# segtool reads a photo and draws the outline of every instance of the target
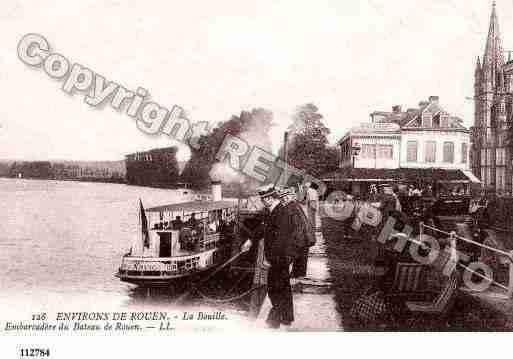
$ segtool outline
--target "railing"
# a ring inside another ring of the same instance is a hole
[[[420,231],[421,239],[425,228],[447,236],[449,239],[451,246],[451,254],[457,257],[457,241],[463,241],[479,247],[487,249],[502,256],[507,258],[509,261],[509,272],[508,285],[506,286],[493,280],[493,278],[490,278],[482,274],[477,272],[458,262],[458,265],[466,270],[471,272],[475,275],[505,290],[508,298],[513,298],[513,251],[509,251],[509,252],[481,243],[475,241],[458,235],[453,231],[449,232],[444,231],[432,226],[426,225],[422,222],[420,224]]]
[[[200,251],[203,251],[211,249],[216,248],[218,247],[218,243],[220,239],[220,233],[213,233],[209,234],[203,234],[199,240],[199,247]]]

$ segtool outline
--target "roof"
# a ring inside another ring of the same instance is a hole
[[[351,182],[365,181],[370,182],[416,182],[420,179],[430,179],[442,182],[474,182],[478,179],[465,173],[469,172],[456,169],[424,168],[409,168],[385,169],[348,168],[343,168],[323,176],[323,181],[330,182],[344,181]]]
[[[468,131],[466,127],[462,125],[463,120],[457,116],[453,116],[446,112],[439,103],[437,97],[433,96],[437,99],[431,99],[428,101],[421,101],[418,108],[411,108],[406,111],[394,111],[390,112],[382,111],[375,111],[371,113],[371,117],[378,116],[379,118],[378,122],[383,123],[394,123],[400,126],[401,130],[412,130],[419,129],[423,130],[427,129],[441,131],[452,130],[463,130]],[[434,125],[427,127],[422,126],[421,116],[424,111],[429,112],[433,117],[433,119],[443,114],[445,114],[449,117],[448,126],[443,127],[439,124],[436,128]]]
[[[384,118],[379,122],[388,122],[395,123],[402,127],[412,120],[420,113],[419,109],[410,109],[407,111],[395,112],[379,111],[375,111],[370,115],[376,115]]]
[[[481,183],[481,182],[471,171],[467,170],[463,171],[463,172],[469,179],[472,183]]]
[[[177,211],[190,212],[204,212],[236,207],[238,202],[225,200],[217,201],[209,201],[201,200],[199,201],[193,201],[164,205],[153,207],[146,209],[146,212],[173,212]]]
[[[501,38],[499,29],[498,18],[496,12],[496,6],[494,1],[492,7],[492,11],[491,13],[489,27],[483,60],[483,69],[487,68],[492,68],[496,65],[501,66],[504,64],[503,50]]]

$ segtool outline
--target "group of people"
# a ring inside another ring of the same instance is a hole
[[[265,208],[264,213],[264,249],[265,261],[269,267],[267,284],[268,288],[268,294],[272,307],[266,321],[267,325],[272,328],[289,327],[294,320],[294,314],[291,281],[296,281],[306,277],[309,246],[315,244],[315,213],[318,205],[316,197],[312,195],[299,196],[293,189],[280,189],[271,184],[258,189],[258,193]],[[308,219],[302,206],[302,200],[311,215],[311,219]],[[249,239],[243,246],[243,250],[248,250],[252,243]]]
[[[180,230],[184,227],[194,228],[198,226],[198,222],[195,217],[195,214],[192,214],[190,218],[186,221],[184,222],[181,217],[182,216],[176,216],[174,220],[170,221],[162,221],[154,224],[154,229],[167,230]]]
[[[186,221],[183,221],[181,216],[176,216],[174,220],[170,221],[164,221],[162,220],[154,225],[153,229],[160,230],[172,230],[179,231],[179,237],[180,247],[185,250],[189,250],[194,251],[198,247],[199,241],[203,234],[215,233],[221,231],[226,222],[221,217],[221,213],[216,213],[208,218],[197,219],[195,213],[192,213]]]

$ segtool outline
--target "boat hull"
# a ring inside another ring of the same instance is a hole
[[[141,287],[166,287],[183,285],[192,283],[206,277],[222,264],[220,263],[203,269],[192,272],[168,275],[164,274],[160,275],[155,275],[152,273],[141,272],[137,273],[119,270],[114,276],[125,282]]]
[[[152,257],[124,256],[118,272],[114,275],[122,281],[140,286],[167,286],[177,284],[181,282],[191,282],[206,275],[220,266],[228,259],[230,248],[225,246],[187,255],[159,258]]]

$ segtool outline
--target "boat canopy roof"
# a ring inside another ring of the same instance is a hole
[[[198,201],[192,201],[158,206],[146,209],[146,212],[174,212],[178,211],[189,212],[204,212],[237,207],[237,202],[225,200],[217,201],[210,201],[200,200]]]

